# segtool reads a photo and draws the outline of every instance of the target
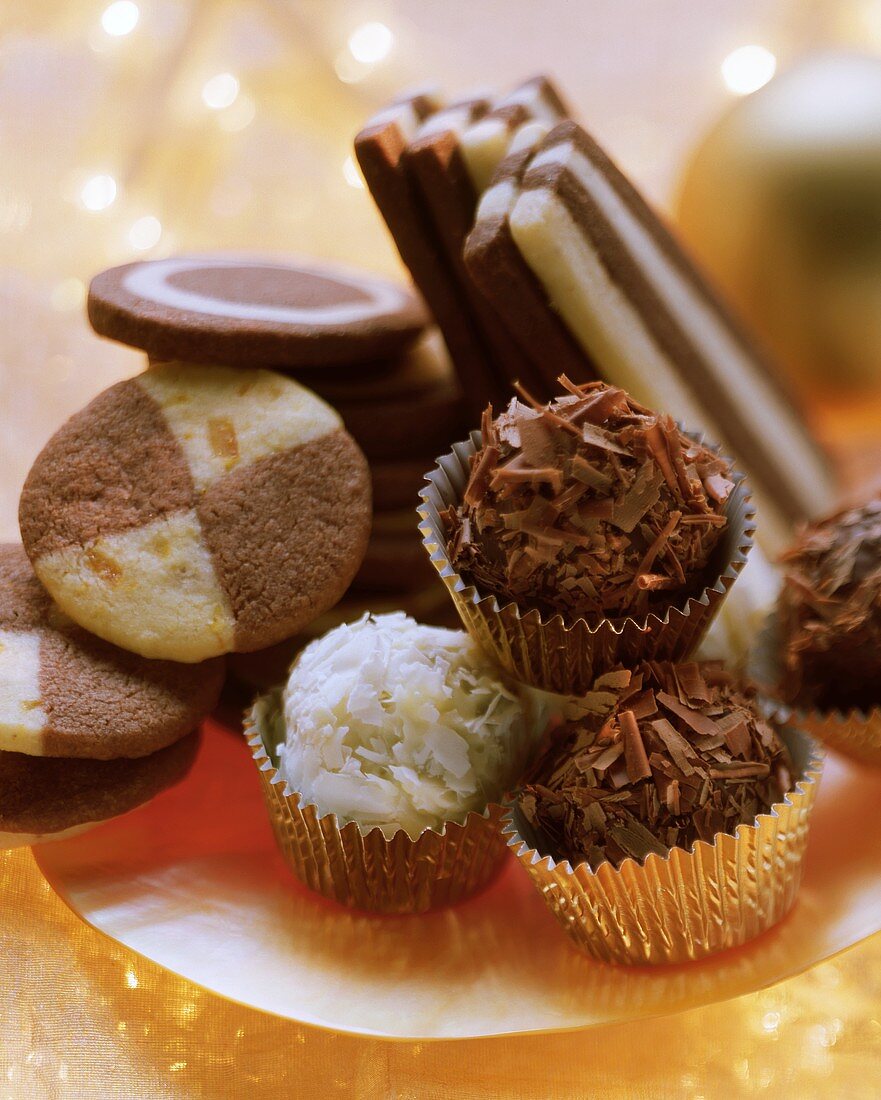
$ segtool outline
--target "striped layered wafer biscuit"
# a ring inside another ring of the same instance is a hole
[[[537,148],[504,204],[511,238],[544,294],[548,309],[557,313],[585,355],[585,372],[594,369],[648,405],[670,410],[682,421],[722,442],[747,468],[758,500],[765,537],[779,542],[795,522],[828,508],[835,493],[828,466],[776,375],[690,262],[668,230],[596,143],[574,123],[566,122],[553,129]],[[501,309],[509,288],[500,286],[493,297]]]
[[[96,760],[42,759],[14,752],[0,752],[0,848],[30,845],[69,837],[140,806],[185,777],[195,758],[199,741],[198,733],[191,733],[173,744],[148,756],[135,759]]]
[[[20,546],[4,544],[0,546],[0,752],[14,752],[34,756],[95,759],[134,758],[149,755],[188,734],[217,703],[224,676],[223,660],[216,659],[195,665],[149,660],[106,643],[76,625],[53,604]]]
[[[480,194],[501,160],[525,128],[553,125],[569,113],[556,90],[546,78],[540,77],[527,82],[499,101],[475,122],[453,109],[437,113],[424,123],[406,149],[406,163],[417,180],[436,233],[471,314],[487,348],[502,401],[510,396],[512,383],[517,380],[543,395],[547,387],[503,320],[474,283],[465,265],[463,254],[467,237],[473,226]]]
[[[23,543],[38,576],[61,608],[75,621],[98,636],[147,657],[193,662],[230,651],[259,649],[292,634],[336,602],[354,576],[366,547],[370,524],[370,486],[366,461],[333,409],[293,380],[269,371],[171,363],[109,388],[63,426],[38,456],[23,489],[19,514]]]
[[[596,368],[556,311],[551,309],[543,287],[522,256],[511,234],[509,216],[520,193],[520,184],[536,147],[551,129],[540,122],[523,127],[511,143],[512,150],[498,165],[489,185],[482,195],[477,208],[474,224],[465,244],[463,256],[470,277],[507,327],[540,379],[533,396],[544,399],[558,393],[557,379],[562,373],[578,384],[597,378]]]
[[[488,350],[472,320],[465,296],[445,256],[430,219],[422,193],[406,162],[405,152],[422,125],[443,107],[437,96],[420,94],[395,102],[370,119],[355,138],[355,152],[369,190],[388,227],[400,255],[439,325],[462,383],[472,416],[478,416],[487,402],[497,398],[498,382],[493,374]],[[486,99],[477,99],[458,105],[459,112],[470,121],[480,117],[490,106]]]

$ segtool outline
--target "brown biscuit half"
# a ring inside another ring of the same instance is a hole
[[[200,736],[194,731],[171,745],[143,758],[101,761],[39,758],[13,752],[0,752],[0,835],[6,841],[28,843],[54,839],[56,835],[97,824],[136,808],[184,778],[195,759]]]
[[[511,397],[513,383],[518,380],[531,391],[541,392],[545,389],[543,377],[522,350],[505,323],[472,280],[463,258],[466,240],[474,224],[480,192],[480,177],[487,169],[486,162],[506,148],[506,142],[526,123],[538,117],[556,122],[565,116],[562,100],[548,79],[540,76],[517,88],[472,125],[463,125],[454,112],[449,112],[449,124],[444,126],[443,115],[436,116],[410,143],[406,151],[406,163],[418,183],[438,238],[477,327],[489,351],[494,376],[497,380],[496,405]]]
[[[5,543],[0,546],[0,751],[47,757],[86,758],[100,760],[143,757],[158,751],[189,733],[215,706],[224,680],[224,661],[219,658],[195,665],[183,665],[168,661],[152,661],[118,648],[84,631],[57,609],[35,575],[22,547]]]
[[[400,255],[425,299],[442,332],[461,382],[471,418],[478,417],[487,403],[498,398],[499,384],[492,367],[489,355],[469,309],[467,300],[438,239],[421,191],[410,171],[405,154],[408,144],[422,125],[442,108],[438,101],[419,95],[393,103],[368,121],[355,140],[355,152],[369,190],[390,231]],[[458,105],[459,111],[471,120],[478,118],[490,107],[486,99]]]
[[[304,261],[220,253],[204,255],[186,255],[124,265],[102,272],[92,280],[88,298],[88,318],[97,333],[147,351],[155,359],[298,368],[367,361],[396,353],[418,336],[428,321],[423,305],[411,291],[372,274]]]
[[[473,227],[465,243],[463,258],[471,279],[497,313],[532,364],[540,380],[533,395],[544,401],[558,392],[557,378],[563,373],[578,384],[598,377],[595,366],[558,315],[549,306],[545,291],[521,255],[511,235],[508,216],[518,194],[523,175],[532,157],[532,148],[525,148],[511,154],[502,161],[479,203]]]
[[[366,461],[334,410],[291,378],[269,371],[171,363],[110,388],[61,428],[40,453],[25,483],[19,513],[23,543],[38,576],[62,610],[88,631],[145,657],[195,662],[230,651],[262,648],[297,631],[337,601],[353,578],[366,547],[371,517],[370,482]]]

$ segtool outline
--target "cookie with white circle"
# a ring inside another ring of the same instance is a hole
[[[88,315],[95,332],[146,351],[154,359],[226,364],[305,368],[378,359],[397,353],[416,338],[429,321],[422,303],[409,289],[369,273],[308,261],[220,253],[182,256],[126,264],[102,272],[91,281],[88,297]]]
[[[0,849],[58,840],[75,835],[144,804],[185,777],[195,759],[200,736],[195,732],[148,756],[135,759],[98,760],[50,758],[39,758],[15,752],[0,752]]]
[[[366,548],[371,522],[370,478],[365,458],[333,409],[294,380],[271,371],[178,363],[160,366],[109,388],[65,424],[41,451],[26,480],[18,510],[22,540],[37,575],[58,605],[78,624],[108,641],[146,657],[195,663],[226,652],[260,649],[293,634],[337,602],[356,573]]]
[[[33,756],[94,759],[137,758],[159,751],[191,732],[216,705],[224,680],[224,662],[220,658],[190,666],[162,660],[149,660],[105,642],[76,625],[56,607],[34,573],[21,545],[0,544],[0,750]]]

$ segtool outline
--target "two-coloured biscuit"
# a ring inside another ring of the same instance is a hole
[[[100,272],[91,282],[87,305],[89,320],[97,333],[145,350],[152,358],[228,364],[300,368],[366,361],[397,353],[416,338],[429,321],[422,304],[410,290],[372,274],[311,261],[221,253],[176,256],[124,265]]]
[[[0,752],[0,848],[30,845],[73,835],[140,806],[182,779],[188,772],[195,758],[200,736],[194,732],[147,757],[106,760],[39,758],[14,752]]]
[[[223,683],[224,663],[220,658],[197,665],[183,665],[168,661],[152,661],[113,646],[77,626],[51,602],[20,545],[0,545],[0,753],[13,752],[32,756],[102,759],[147,757],[191,732],[216,704]]]
[[[19,515],[23,543],[38,576],[62,610],[91,633],[147,657],[194,662],[231,651],[258,649],[290,635],[338,601],[356,572],[368,540],[371,511],[369,475],[365,459],[333,409],[293,380],[270,371],[169,363],[107,389],[56,433],[35,461],[24,486]]]

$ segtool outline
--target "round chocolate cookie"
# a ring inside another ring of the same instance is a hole
[[[397,353],[418,335],[428,321],[423,305],[410,290],[368,273],[311,262],[232,254],[185,255],[129,264],[103,271],[92,280],[88,298],[88,315],[95,332],[147,351],[155,359],[298,368],[377,359]]]
[[[370,401],[336,399],[334,403],[345,425],[370,460],[385,460],[420,455],[428,451],[436,455],[448,450],[452,444],[467,435],[466,412],[461,389],[456,381],[449,379],[420,393]]]
[[[370,469],[373,492],[374,509],[378,512],[418,506],[419,499],[418,492],[425,484],[427,472],[432,471],[436,460],[435,456],[426,456],[420,458],[384,461],[378,460],[371,462]]]
[[[456,377],[449,356],[437,330],[430,330],[409,348],[393,358],[374,362],[327,368],[321,371],[310,371],[303,374],[302,381],[330,403],[384,401],[423,393],[454,383]]]
[[[118,648],[78,627],[53,604],[20,546],[0,544],[0,751],[47,757],[106,759],[143,757],[168,746],[190,732],[216,705],[224,679],[224,663],[221,658],[190,666],[167,661],[152,661]]]
[[[138,759],[96,760],[39,759],[15,752],[0,752],[0,847],[13,847],[62,838],[127,812],[148,801],[183,778],[189,770],[197,751],[200,736],[194,732],[152,755]]]
[[[196,662],[224,653],[262,648],[291,635],[338,601],[359,567],[369,536],[371,512],[369,473],[363,456],[331,407],[289,378],[264,370],[167,364],[109,388],[65,424],[46,445],[28,475],[21,498],[19,516],[23,542],[37,574],[59,606],[83,628],[144,657]]]

